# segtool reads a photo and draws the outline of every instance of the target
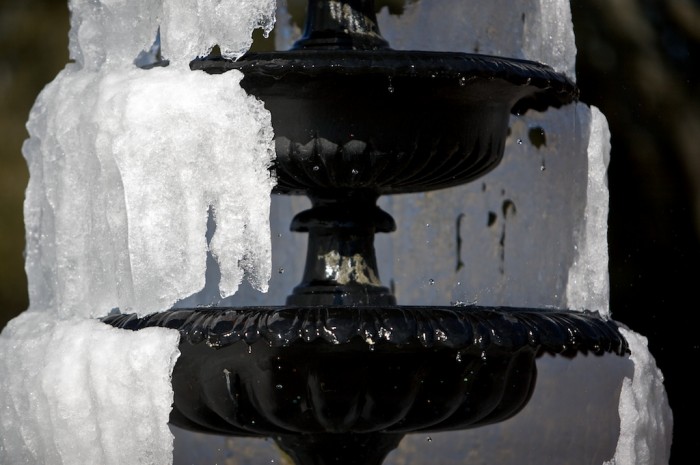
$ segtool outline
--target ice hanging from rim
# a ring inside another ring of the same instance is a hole
[[[238,86],[242,75],[236,72],[215,76],[189,70],[188,63],[218,44],[225,55],[234,58],[243,54],[252,44],[252,30],[258,26],[268,32],[274,24],[274,0],[253,1],[163,0],[132,1],[128,0],[71,0],[70,56],[74,59],[39,95],[27,124],[30,136],[23,149],[31,173],[24,207],[27,232],[27,269],[31,310],[49,310],[64,316],[102,316],[114,308],[143,314],[163,310],[203,288],[208,251],[216,259],[221,275],[218,294],[224,297],[235,293],[245,274],[253,287],[264,292],[271,274],[269,218],[270,191],[275,183],[268,170],[274,156],[273,135],[269,115],[260,101],[248,95]],[[171,65],[145,70],[133,65],[139,52],[149,47],[160,26],[163,54]],[[217,225],[209,244],[206,239],[208,215],[212,214]]]

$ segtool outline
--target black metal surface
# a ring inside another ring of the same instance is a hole
[[[536,357],[544,351],[570,356],[580,353],[625,355],[629,349],[615,322],[603,319],[596,313],[512,308],[379,306],[375,307],[265,307],[173,310],[139,318],[133,315],[113,315],[103,320],[112,326],[132,330],[155,326],[179,330],[181,355],[173,371],[174,404],[170,422],[184,428],[221,434],[273,437],[303,463],[379,463],[405,433],[471,428],[508,419],[522,409],[530,398],[536,382]],[[364,443],[388,445],[367,456],[364,448],[354,454],[339,454],[347,446]]]
[[[308,3],[304,34],[294,45],[292,49],[349,49],[372,50],[388,48],[388,43],[381,37],[377,23],[373,0],[345,0],[341,2],[333,2],[317,0],[309,0]]]
[[[301,50],[284,52],[252,53],[235,62],[212,58],[191,62],[192,69],[220,73],[236,69],[245,74],[241,84],[249,93],[263,100],[271,115],[275,135],[277,192],[299,194],[317,190],[348,189],[369,189],[381,194],[429,191],[470,182],[493,169],[502,159],[510,114],[562,106],[577,99],[577,88],[569,79],[544,65],[533,62],[459,53],[380,50]]]

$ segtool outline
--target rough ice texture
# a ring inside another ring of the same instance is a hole
[[[663,383],[664,378],[648,350],[646,338],[630,330],[622,329],[622,333],[628,341],[632,355],[631,359],[634,364],[634,376],[624,379],[619,407],[620,423],[620,433],[614,457],[603,465],[667,465],[670,455],[672,423],[673,420]]]
[[[217,299],[234,294],[245,273],[254,289],[266,290],[270,274],[269,197],[274,181],[267,170],[273,157],[272,132],[269,114],[258,99],[246,95],[239,85],[241,74],[234,71],[215,77],[174,64],[165,68],[141,70],[132,65],[137,52],[120,56],[112,43],[125,34],[125,20],[110,24],[113,16],[120,18],[129,13],[124,2],[74,2],[72,52],[98,68],[69,64],[38,98],[27,123],[30,136],[23,149],[31,172],[24,212],[27,226],[27,271],[32,309],[52,310],[64,315],[102,316],[114,308],[146,314],[164,309],[204,288],[207,253],[211,253],[220,272]],[[177,14],[206,17],[224,7],[231,8],[231,2],[214,2],[205,9],[202,1]],[[208,245],[206,236],[208,215],[212,213],[217,227]],[[100,62],[98,50],[116,57],[112,63]],[[88,33],[111,25],[115,28],[100,35]],[[236,48],[245,46],[244,41],[231,38]],[[152,3],[147,17],[156,16]]]
[[[0,463],[10,465],[26,464],[67,465],[160,465],[171,463],[173,438],[167,423],[173,397],[170,378],[177,355],[178,332],[153,327],[136,333],[115,329],[95,320],[81,319],[54,321],[39,313],[25,312],[9,323],[0,336],[0,393]]]
[[[252,29],[261,28],[266,34],[274,27],[275,0],[68,0],[71,11],[70,57],[87,70],[131,64],[140,51],[149,48],[160,26],[164,56],[175,64],[185,65],[195,57],[207,55],[214,45],[219,45],[223,55],[229,58],[238,58],[252,46]]]
[[[252,43],[252,30],[260,27],[265,35],[273,29],[275,20],[275,0],[171,0],[167,1],[161,0],[163,4],[163,19],[161,26],[164,53],[166,57],[178,60],[183,59],[188,61],[197,56],[206,56],[214,45],[219,45],[223,56],[229,58],[238,58],[249,49]]]
[[[71,13],[71,28],[69,34],[69,48],[70,56],[81,68],[94,71],[106,66],[123,66],[131,63],[141,50],[148,47],[154,40],[161,14],[163,0],[92,0],[67,0]]]
[[[167,425],[173,399],[170,376],[178,354],[178,331],[156,328],[134,332],[115,329],[89,318],[106,315],[113,309],[144,314],[163,310],[204,288],[207,263],[217,271],[212,301],[234,293],[244,276],[257,290],[265,290],[270,276],[269,201],[274,180],[268,170],[273,157],[271,118],[261,103],[240,89],[241,74],[233,71],[219,77],[189,70],[188,61],[217,43],[228,56],[237,56],[249,47],[253,26],[271,27],[274,0],[171,2],[160,0],[71,0],[70,56],[74,60],[40,94],[26,123],[30,136],[22,149],[31,175],[25,198],[26,264],[31,307],[2,330],[0,343],[0,464],[88,465],[172,464],[173,437]],[[141,51],[150,49],[160,25],[171,49],[163,51],[171,66],[143,71],[133,64]],[[203,34],[185,42],[188,31],[176,28],[201,28]],[[207,24],[181,23],[184,16],[194,17]]]
[[[607,241],[608,194],[607,179],[607,168],[609,163],[610,143],[610,134],[605,116],[595,107],[591,107],[590,134],[588,138],[588,170],[585,209],[581,222],[576,232],[576,240],[574,261],[569,270],[566,290],[568,307],[572,309],[581,309],[590,308],[595,309],[605,316],[609,316],[609,283]]]

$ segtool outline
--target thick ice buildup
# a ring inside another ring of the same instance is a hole
[[[71,16],[71,28],[69,34],[69,55],[82,69],[95,71],[105,66],[122,66],[132,62],[141,50],[154,39],[161,15],[163,0],[68,0]]]
[[[262,103],[249,96],[239,86],[241,74],[234,71],[217,76],[188,70],[190,60],[214,42],[238,55],[249,46],[253,26],[271,27],[274,1],[238,2],[151,2],[138,3],[115,0],[96,2],[73,0],[71,53],[79,61],[66,67],[38,98],[27,125],[31,136],[23,149],[31,172],[25,207],[27,230],[27,256],[31,309],[50,309],[62,315],[102,316],[113,308],[144,313],[162,310],[203,288],[208,247],[218,263],[221,274],[217,299],[235,293],[246,272],[253,288],[265,291],[270,275],[269,195],[275,181],[268,170],[274,155],[270,118]],[[174,43],[173,49],[162,50],[171,66],[144,70],[134,67],[134,57],[151,43],[158,25],[156,18],[163,21],[164,42]],[[185,27],[202,27],[208,35],[186,43],[168,39],[174,30],[198,33]],[[204,19],[230,13],[231,23],[224,26],[222,18],[204,25],[183,23],[185,17]],[[209,245],[205,238],[209,210],[214,214],[217,228]],[[130,27],[134,21],[137,39],[132,38]]]
[[[620,432],[614,458],[603,465],[667,465],[670,456],[672,421],[672,416],[663,384],[664,379],[653,358],[648,351],[646,338],[630,330],[621,329],[628,342],[632,353],[631,358],[634,364],[634,377],[624,379],[619,406]]]
[[[64,465],[162,465],[171,463],[173,438],[167,424],[173,398],[170,377],[177,356],[178,332],[159,328],[151,328],[136,332],[115,329],[96,320],[80,319],[53,321],[39,312],[25,312],[9,323],[0,337],[0,463],[8,465],[29,464]]]
[[[578,310],[595,309],[605,316],[609,316],[609,284],[607,238],[608,195],[607,180],[607,168],[609,163],[610,145],[610,134],[605,116],[595,107],[590,107],[590,134],[588,138],[588,170],[585,208],[581,222],[575,233],[577,237],[575,257],[569,270],[566,291],[567,303],[569,308]]]
[[[31,174],[25,200],[26,268],[29,283],[30,309],[9,323],[0,337],[0,464],[93,465],[172,464],[173,437],[167,425],[173,399],[170,377],[178,354],[179,332],[158,327],[134,332],[116,329],[89,318],[104,316],[115,308],[143,314],[163,310],[203,287],[208,253],[216,259],[220,273],[217,297],[234,293],[246,272],[253,287],[265,291],[270,274],[269,201],[274,180],[268,171],[274,154],[269,113],[239,86],[241,74],[234,71],[218,77],[189,70],[190,50],[208,50],[213,39],[229,54],[239,54],[249,46],[253,25],[271,26],[274,0],[177,2],[121,0],[71,0],[70,54],[74,60],[39,95],[27,124],[30,137],[22,148]],[[231,12],[236,33],[232,35],[220,19],[206,28],[207,38],[192,37],[205,42],[163,50],[171,65],[147,70],[137,68],[133,62],[142,50],[149,49],[160,25],[172,26],[174,13],[207,19]],[[217,222],[213,236],[206,236],[209,216]]]
[[[168,58],[190,60],[195,57],[207,55],[214,45],[219,45],[222,55],[227,58],[238,58],[249,49],[252,43],[251,31],[259,27],[266,36],[272,29],[275,22],[275,0],[175,0],[162,1],[163,5],[163,19],[161,26],[163,45]]]
[[[120,302],[120,306],[146,310],[167,308],[175,299],[183,298],[202,288],[206,264],[206,241],[207,213],[211,206],[217,227],[209,246],[221,269],[220,291],[222,295],[233,295],[247,270],[253,287],[262,290],[266,288],[270,273],[269,199],[273,181],[268,170],[272,154],[270,117],[260,101],[245,94],[239,87],[241,73],[226,73],[217,77],[199,72],[185,72],[167,66],[146,72],[135,70],[103,80],[98,102],[96,151],[101,158],[113,157],[113,162],[121,176],[126,213],[125,235],[129,238],[128,246],[130,267],[117,276],[130,274],[134,296],[131,304]]]

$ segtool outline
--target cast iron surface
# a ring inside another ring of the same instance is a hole
[[[521,410],[530,398],[536,378],[535,359],[543,351],[570,356],[580,352],[625,354],[629,349],[615,322],[601,318],[597,313],[510,308],[389,306],[385,307],[267,307],[175,310],[138,318],[134,314],[105,317],[104,322],[119,328],[136,330],[147,327],[175,328],[181,333],[180,356],[173,373],[174,405],[171,421],[180,427],[223,434],[260,436],[326,434],[404,434],[410,432],[469,428],[504,420]]]
[[[529,61],[460,53],[383,50],[314,50],[249,53],[236,62],[213,57],[193,61],[190,68],[214,74],[236,69],[243,73],[242,87],[263,101],[270,112],[275,135],[277,192],[301,194],[317,191],[367,189],[382,194],[428,191],[466,183],[492,170],[502,159],[511,114],[562,106],[578,99],[578,89],[568,78],[545,65]]]

